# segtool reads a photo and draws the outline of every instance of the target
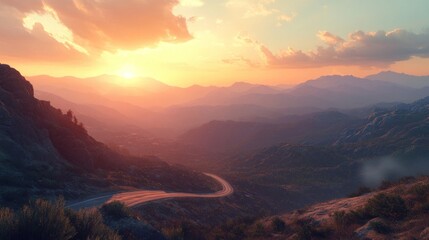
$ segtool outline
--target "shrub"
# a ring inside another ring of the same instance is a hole
[[[75,231],[64,211],[64,201],[61,199],[53,203],[39,199],[23,207],[19,214],[17,226],[13,239],[53,240],[69,240],[75,235]]]
[[[359,224],[364,223],[369,219],[372,217],[363,209],[358,209],[356,210],[352,210],[348,212],[342,211],[338,211],[334,212],[333,216],[334,224],[335,224],[337,228],[348,226],[352,224]]]
[[[296,234],[297,239],[301,240],[322,239],[328,239],[330,235],[332,235],[333,231],[330,227],[326,226],[322,226],[316,222],[315,223],[314,219],[308,218],[310,219],[301,219],[296,221],[294,230]]]
[[[352,211],[348,212],[342,211],[336,211],[333,215],[334,228],[336,237],[338,237],[334,239],[350,239],[352,238],[355,227],[353,225],[357,224],[361,222],[366,222],[361,218],[363,218],[360,213],[360,211]]]
[[[341,228],[349,224],[350,222],[350,218],[349,220],[348,216],[345,211],[335,211],[333,217],[335,225],[339,228]]]
[[[86,210],[80,210],[77,212],[67,211],[67,215],[68,215],[70,219],[72,224],[76,230],[76,235],[72,238],[76,240],[83,239],[93,239],[114,240],[118,240],[122,238],[104,224],[103,217],[97,209],[88,209]]]
[[[390,195],[381,193],[368,200],[367,205],[366,203],[365,208],[366,212],[372,216],[376,217],[380,217],[392,220],[400,220],[406,217],[408,213],[407,207],[403,198],[398,195]]]
[[[258,223],[255,225],[251,227],[253,228],[249,229],[249,235],[253,237],[263,237],[268,235],[268,233],[262,223]]]
[[[388,225],[380,221],[372,221],[374,222],[370,222],[369,226],[375,231],[378,233],[383,234],[389,234],[392,230]]]
[[[309,220],[300,220],[296,222],[297,226],[296,232],[297,234],[298,239],[303,240],[311,240],[312,238],[313,233],[314,229]]]
[[[180,227],[174,227],[164,228],[162,231],[163,234],[167,239],[172,240],[181,240],[185,239],[184,236],[185,235],[182,227],[178,226]]]
[[[284,232],[286,229],[286,225],[284,221],[278,217],[274,217],[276,218],[272,219],[271,225],[274,232]]]
[[[16,226],[16,220],[15,215],[12,210],[11,210],[7,208],[4,208],[0,209],[0,239],[4,240],[8,240],[12,238],[12,235],[14,230]]]
[[[168,239],[174,240],[195,239],[206,239],[207,231],[202,231],[201,226],[198,225],[194,223],[187,221],[180,221],[182,222],[177,222],[166,228],[163,228],[162,231],[163,235]]]
[[[116,201],[115,201],[105,204],[101,207],[101,211],[103,214],[103,215],[115,220],[120,220],[118,219],[126,218],[130,217],[130,211],[122,202]]]
[[[417,196],[417,200],[421,201],[425,201],[429,195],[429,184],[418,184],[410,188],[409,193],[413,194],[416,198]]]

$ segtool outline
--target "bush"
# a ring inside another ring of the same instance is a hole
[[[295,227],[293,230],[295,231],[297,239],[301,240],[322,239],[328,239],[331,234],[332,236],[333,230],[327,226],[322,226],[316,222],[315,223],[314,219],[308,218],[310,219],[300,219],[295,222]]]
[[[418,184],[409,189],[409,193],[414,195],[417,199],[418,200],[422,202],[426,200],[429,195],[429,184]]]
[[[334,222],[337,227],[338,228],[342,228],[350,224],[351,220],[348,214],[344,211],[336,211],[333,216]]]
[[[97,209],[90,209],[88,210],[80,210],[77,212],[68,211],[67,214],[70,219],[72,224],[76,230],[76,235],[72,238],[76,240],[83,239],[93,239],[114,240],[118,240],[122,238],[104,224],[103,217]]]
[[[378,233],[383,234],[389,234],[392,230],[388,225],[382,222],[378,221],[372,221],[374,222],[370,222],[369,226],[375,231]]]
[[[297,228],[296,231],[298,239],[303,240],[311,240],[313,235],[314,229],[309,220],[300,220],[295,224],[297,224]]]
[[[278,217],[276,217],[272,220],[271,225],[274,232],[284,232],[286,229],[286,225],[284,221]]]
[[[11,239],[16,226],[16,220],[15,215],[12,210],[11,210],[7,208],[4,208],[0,209],[0,239],[5,240],[7,240]]]
[[[104,216],[108,217],[114,220],[118,220],[123,218],[127,218],[130,217],[130,211],[122,202],[116,201],[114,201],[103,205],[101,208],[101,212],[102,212]]]
[[[75,231],[64,211],[64,201],[61,199],[51,204],[47,201],[38,199],[28,205],[24,206],[19,214],[17,226],[13,239],[53,240],[67,240],[72,239],[76,232]]]
[[[163,234],[167,239],[172,240],[184,240],[185,238],[185,234],[183,228],[179,226],[180,227],[174,227],[164,228],[162,231]]]
[[[256,225],[252,226],[253,227],[249,229],[249,235],[252,237],[264,237],[268,235],[268,233],[262,223],[257,223]]]
[[[380,217],[392,220],[400,220],[406,217],[408,213],[407,207],[403,198],[398,195],[390,195],[381,193],[368,200],[367,204],[365,206],[365,211],[372,216],[376,217]]]
[[[203,231],[201,227],[201,226],[198,225],[194,223],[187,221],[180,221],[182,222],[178,222],[174,223],[168,227],[167,228],[163,228],[162,231],[163,235],[168,239],[173,240],[196,239],[206,239],[207,231]]]

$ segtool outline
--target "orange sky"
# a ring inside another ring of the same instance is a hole
[[[199,0],[126,0],[122,1],[104,0],[97,1],[81,0],[30,0],[24,1],[0,0],[0,46],[1,62],[10,64],[27,76],[45,74],[56,76],[69,75],[83,77],[105,74],[116,74],[126,77],[143,76],[155,78],[172,85],[187,86],[195,84],[206,85],[228,85],[237,81],[271,84],[292,84],[327,74],[349,74],[363,76],[386,70],[390,70],[419,75],[429,75],[429,20],[425,10],[429,7],[427,1],[417,0],[411,5],[399,0],[363,1],[355,2],[334,0],[326,1],[308,0],[302,1],[282,0],[221,0],[217,1]]]

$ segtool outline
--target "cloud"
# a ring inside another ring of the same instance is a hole
[[[235,8],[244,9],[244,15],[242,16],[246,18],[260,16],[265,16],[270,15],[278,11],[279,10],[277,10],[273,8],[269,8],[269,5],[275,2],[277,0],[255,0],[251,1],[243,0],[229,0],[226,4],[227,7],[231,8]]]
[[[173,8],[180,3],[178,0],[132,0],[116,1],[112,0],[98,1],[76,0],[32,0],[26,1],[0,0],[0,3],[13,7],[23,13],[38,12],[43,12],[45,7],[52,9],[57,15],[59,19],[66,27],[72,31],[75,40],[78,44],[87,48],[91,48],[101,50],[109,50],[113,51],[119,49],[131,50],[154,45],[160,42],[181,42],[186,41],[192,38],[187,28],[186,19],[181,16],[177,16],[173,14]],[[196,4],[197,1],[186,1],[189,3]]]
[[[274,53],[266,46],[252,39],[242,38],[247,42],[255,45],[262,55],[268,67],[293,68],[319,67],[337,65],[346,65],[376,67],[385,67],[399,61],[404,61],[414,57],[429,58],[429,33],[416,34],[402,29],[396,29],[389,32],[382,31],[372,32],[367,32],[359,31],[349,34],[348,38],[344,39],[329,32],[319,32],[318,36],[324,44],[315,50],[307,52],[290,48],[286,51],[278,53]]]
[[[242,65],[247,66],[253,68],[260,67],[258,63],[255,62],[250,59],[240,56],[234,56],[236,57],[222,59],[222,62],[226,64],[235,65]]]
[[[204,5],[204,2],[201,0],[181,0],[180,3],[182,6],[189,7],[200,7]]]
[[[251,38],[247,32],[240,32],[236,35],[235,40],[237,41],[246,44],[254,44],[258,46],[259,46],[262,44],[252,38]]]
[[[34,60],[47,62],[54,61],[81,61],[86,60],[88,56],[78,51],[72,46],[68,44],[63,44],[57,41],[48,34],[42,25],[38,23],[33,26],[32,29],[27,29],[23,26],[22,19],[23,15],[19,11],[9,8],[0,6],[0,33],[0,55],[8,59],[14,59],[18,58],[22,61],[29,61]],[[23,5],[22,8],[26,9],[29,7]]]
[[[376,187],[384,181],[389,180],[394,180],[399,179],[403,177],[410,176],[417,176],[426,175],[429,170],[429,165],[427,159],[423,158],[401,158],[389,156],[373,159],[368,159],[364,161],[362,167],[361,165],[360,173],[363,183],[367,186]]]
[[[191,17],[190,17],[186,20],[190,23],[195,23],[203,20],[206,18],[199,16],[193,16]]]
[[[296,16],[297,14],[295,13],[291,13],[293,14],[282,14],[278,16],[278,20],[284,22],[289,22],[293,20]]]

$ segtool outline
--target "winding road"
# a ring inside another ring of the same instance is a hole
[[[206,175],[213,178],[222,185],[222,190],[214,193],[200,194],[191,193],[173,192],[167,192],[159,190],[145,190],[116,193],[109,194],[77,202],[67,205],[67,207],[74,209],[79,209],[84,208],[95,207],[107,203],[114,201],[118,201],[122,202],[129,207],[133,207],[149,202],[163,199],[178,198],[218,198],[227,196],[233,193],[234,189],[227,181],[214,174],[204,173]]]

